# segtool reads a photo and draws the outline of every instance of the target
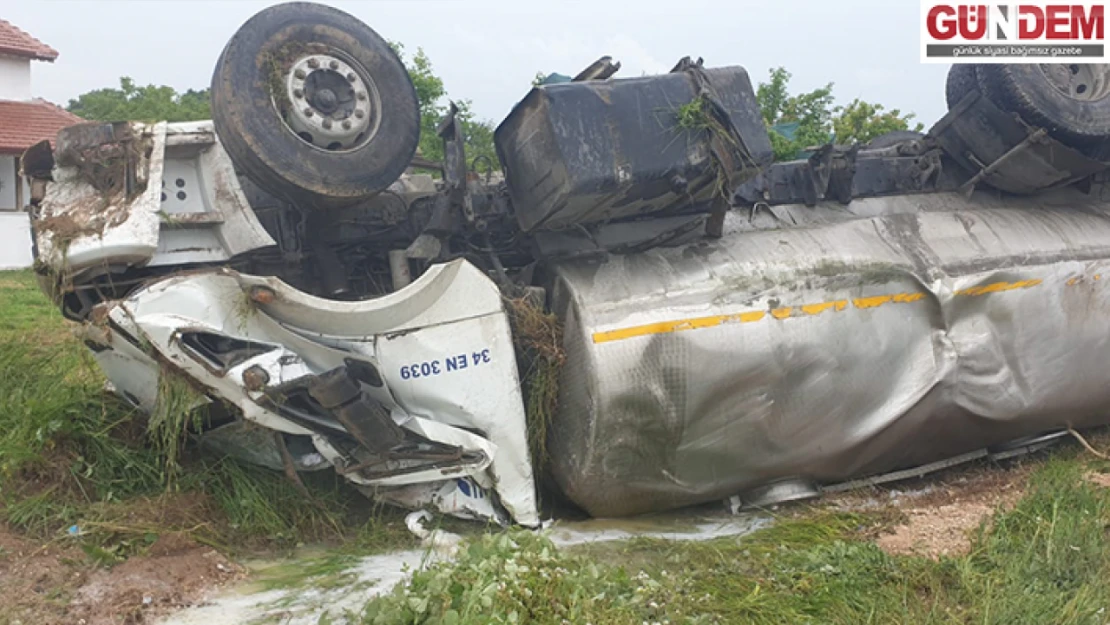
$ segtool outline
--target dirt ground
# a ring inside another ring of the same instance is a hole
[[[79,547],[59,540],[44,544],[24,539],[0,527],[0,625],[134,625],[153,622],[158,617],[178,608],[194,604],[210,590],[240,578],[243,574],[241,568],[210,548],[202,546],[183,536],[171,534],[161,536],[146,552],[111,568],[102,568],[91,565]]]
[[[1088,481],[1097,486],[1104,488],[1110,488],[1110,473],[1095,473],[1091,472],[1085,476]]]
[[[968,468],[955,469],[938,475],[884,487],[844,494],[830,499],[827,504],[839,509],[855,510],[885,507],[897,511],[903,521],[875,538],[879,547],[890,554],[916,554],[935,558],[944,555],[958,555],[966,553],[970,546],[970,535],[999,508],[1013,505],[1023,494],[1027,478],[1035,465],[1031,462],[1014,461],[1001,466],[984,464]]]

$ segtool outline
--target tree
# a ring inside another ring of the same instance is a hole
[[[780,67],[770,69],[768,82],[759,84],[756,95],[765,123],[769,129],[775,160],[791,160],[807,148],[832,142],[840,144],[863,143],[890,131],[910,129],[913,113],[903,114],[898,109],[886,110],[882,105],[868,103],[857,98],[846,107],[834,106],[833,82],[807,93],[792,95],[789,91],[790,72]],[[770,127],[783,124],[797,124],[793,137],[788,137]],[[912,128],[919,131],[923,126],[918,123]]]
[[[405,64],[414,85],[418,100],[421,119],[420,152],[424,159],[439,161],[443,159],[443,140],[437,135],[436,130],[448,111],[447,94],[443,81],[435,74],[430,60],[422,48],[418,48],[415,54],[409,57],[405,54],[403,44],[390,42]],[[468,99],[455,101],[458,108],[457,119],[461,125],[469,165],[481,156],[490,159],[495,170],[499,167],[493,140],[493,123],[476,119],[471,109],[473,103]]]
[[[173,87],[149,85],[138,87],[130,77],[121,77],[120,88],[106,88],[90,91],[70,100],[67,110],[88,120],[105,121],[169,121],[174,122],[210,119],[208,90],[189,90],[179,94]]]
[[[808,146],[828,143],[831,137],[833,108],[832,83],[804,94],[791,95],[788,88],[791,74],[782,67],[771,69],[769,81],[758,86],[756,95],[762,111],[763,118],[770,131],[775,160],[789,160],[795,158],[798,152]],[[797,129],[790,138],[770,128],[775,125],[797,123]]]
[[[468,167],[472,166],[480,173],[485,173],[489,167],[494,171],[498,171],[500,167],[494,142],[494,126],[491,122],[478,120],[470,109],[472,102],[468,99],[456,103],[458,110],[457,117],[460,121],[465,144],[468,163]]]
[[[180,94],[170,87],[150,85],[139,87],[130,77],[121,77],[120,88],[102,88],[85,93],[70,101],[67,110],[88,120],[107,121],[187,121],[211,119],[208,89],[187,91]],[[420,109],[420,130],[419,149],[425,159],[440,161],[443,157],[442,141],[436,134],[437,127],[448,111],[447,94],[442,79],[435,74],[430,59],[420,47],[412,57],[407,57],[401,44],[391,43],[405,65],[413,81]],[[495,170],[499,167],[493,141],[493,123],[476,119],[470,99],[456,102],[459,109],[458,118],[461,124],[469,162],[481,156],[490,159]]]
[[[418,48],[416,54],[409,58],[405,55],[403,45],[397,42],[389,43],[404,63],[415,88],[420,114],[420,129],[419,152],[424,158],[432,160],[441,160],[443,155],[441,140],[436,135],[437,126],[447,110],[442,102],[446,95],[446,90],[442,79],[434,74],[430,60],[422,48]]]
[[[911,113],[903,115],[899,109],[885,110],[881,104],[871,104],[857,98],[847,106],[839,108],[838,114],[833,121],[833,128],[836,142],[842,144],[865,143],[881,135],[894,131],[910,129],[909,123],[916,116]],[[916,123],[911,129],[920,133],[923,128],[922,123]]]

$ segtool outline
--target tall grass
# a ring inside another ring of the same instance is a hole
[[[351,500],[360,496],[347,486],[332,472],[305,477],[306,483],[312,486],[314,500],[310,501],[281,474],[236,462],[228,458],[202,463],[203,470],[193,472],[185,486],[199,489],[211,496],[222,511],[231,534],[249,537],[265,536],[270,540],[286,543],[318,541],[351,536],[356,529],[347,522],[346,516]]]
[[[158,396],[156,404],[147,423],[147,435],[153,447],[161,457],[163,462],[163,474],[168,484],[172,484],[176,479],[181,469],[182,446],[186,443],[189,432],[200,432],[204,422],[204,415],[207,411],[207,402],[204,394],[197,390],[182,374],[168,368],[163,368],[158,378]]]
[[[104,381],[89,352],[73,337],[71,327],[39,291],[30,272],[0,272],[0,519],[15,528],[42,537],[58,535],[73,525],[99,548],[164,531],[188,531],[207,543],[226,545],[281,545],[358,536],[360,520],[347,517],[351,501],[359,495],[340,486],[333,474],[311,480],[318,489],[310,502],[279,473],[240,465],[227,458],[202,457],[185,435],[200,417],[192,409],[202,396],[179,376],[163,375],[160,384],[161,399],[158,409],[148,419],[103,390]]]

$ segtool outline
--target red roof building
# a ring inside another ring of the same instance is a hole
[[[53,140],[59,130],[67,126],[83,122],[83,119],[47,101],[39,99],[24,102],[0,100],[0,154],[19,155],[29,147],[45,139]]]
[[[44,139],[53,139],[60,128],[80,122],[80,118],[49,102],[31,97],[31,60],[53,62],[59,55],[56,50],[5,20],[0,19],[0,96],[0,154],[20,155],[26,148]]]
[[[21,211],[29,199],[28,187],[20,175],[20,156],[29,147],[45,139],[53,141],[60,129],[84,120],[52,103],[32,96],[31,79],[31,61],[55,62],[59,55],[58,51],[7,21],[0,18],[0,216],[9,211]],[[9,247],[2,238],[12,224],[0,225],[0,250]],[[0,257],[0,268],[13,265]]]
[[[60,55],[57,51],[5,20],[0,19],[0,54],[37,60],[52,62]]]

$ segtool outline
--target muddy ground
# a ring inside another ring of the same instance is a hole
[[[948,471],[935,475],[871,490],[848,493],[826,499],[825,504],[835,509],[846,510],[863,510],[884,507],[896,512],[896,521],[877,535],[875,541],[882,550],[895,555],[918,555],[931,557],[964,555],[970,547],[972,534],[998,509],[1010,507],[1022,497],[1028,477],[1038,462],[1020,459],[1001,465],[986,463]]]
[[[161,536],[145,553],[109,568],[93,566],[75,541],[60,538],[46,543],[27,539],[0,528],[0,624],[73,624],[96,625],[154,623],[179,608],[203,605],[227,586],[248,576],[245,569],[216,551],[179,535]],[[1001,465],[982,464],[890,486],[830,496],[822,500],[817,507],[844,510],[884,509],[893,511],[891,524],[875,534],[876,544],[890,553],[934,556],[963,554],[968,549],[970,536],[999,507],[1011,505],[1021,497],[1028,477],[1038,460],[1020,460]],[[791,513],[805,514],[808,506],[796,506]]]
[[[0,527],[0,623],[7,625],[78,625],[105,625],[150,623],[177,609],[195,604],[214,590],[242,577],[241,567],[211,548],[200,545],[183,536],[170,534],[159,537],[146,552],[110,568],[94,566],[78,546],[65,539],[46,542],[28,540]]]

